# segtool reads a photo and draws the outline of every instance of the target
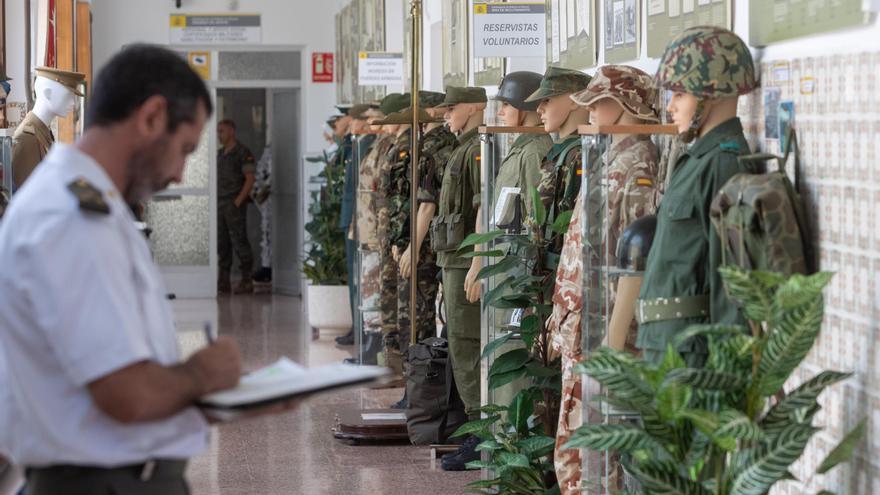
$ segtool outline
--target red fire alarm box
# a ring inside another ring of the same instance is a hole
[[[333,82],[334,65],[333,64],[333,53],[312,53],[312,81],[316,83]]]

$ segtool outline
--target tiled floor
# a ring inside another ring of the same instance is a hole
[[[384,407],[400,398],[401,390],[350,390],[316,397],[294,412],[213,427],[209,450],[192,461],[188,475],[194,495],[286,495],[290,494],[439,495],[464,493],[466,484],[479,478],[479,472],[447,473],[432,467],[428,448],[405,445],[349,446],[333,439],[331,429],[336,413],[347,408]],[[184,353],[204,345],[202,326],[205,321],[213,322],[220,334],[234,336],[241,346],[246,370],[260,367],[285,355],[310,367],[340,360],[350,354],[334,346],[332,334],[321,335],[320,340],[312,341],[311,332],[303,320],[301,299],[279,296],[231,296],[214,301],[176,301],[175,308]]]

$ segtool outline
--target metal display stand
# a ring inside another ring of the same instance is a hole
[[[607,208],[608,200],[608,167],[603,158],[612,145],[614,134],[645,135],[655,135],[674,134],[678,131],[674,125],[613,125],[607,126],[583,125],[578,128],[582,143],[582,177],[581,194],[589,194],[597,179],[599,183],[599,199],[584,197],[582,203],[583,220],[581,226],[583,237],[583,299],[581,321],[581,349],[584,356],[604,345],[610,330],[609,326],[615,290],[618,280],[624,276],[640,276],[641,272],[619,269],[613,263],[617,246],[609,246],[605,240],[610,220],[610,213]],[[584,493],[604,495],[624,491],[638,493],[633,480],[624,474],[614,453],[590,451],[585,449],[582,453],[582,479],[584,486],[588,487]],[[607,394],[598,384],[587,377],[582,376],[582,393],[583,421],[590,423],[619,423],[638,419],[632,413],[615,409],[602,400]],[[590,163],[590,156],[599,158],[598,163]],[[601,211],[593,211],[598,204]],[[600,223],[597,231],[595,221]]]

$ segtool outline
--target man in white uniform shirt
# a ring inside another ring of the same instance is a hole
[[[28,495],[61,494],[188,494],[183,475],[187,459],[206,448],[208,429],[205,418],[193,404],[201,395],[237,385],[242,365],[236,343],[223,336],[181,364],[171,311],[162,282],[143,236],[136,228],[128,205],[149,199],[152,193],[182,179],[185,159],[196,147],[213,105],[203,82],[178,55],[157,47],[138,45],[122,50],[98,74],[87,111],[85,132],[75,145],[55,145],[12,201],[0,226],[0,285],[0,348],[5,366],[0,411],[0,450],[27,471]]]

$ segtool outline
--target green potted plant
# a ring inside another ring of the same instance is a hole
[[[823,321],[823,289],[833,275],[826,273],[786,278],[779,274],[728,267],[721,270],[729,295],[741,303],[749,326],[694,325],[677,337],[676,346],[692,338],[707,339],[709,354],[704,368],[689,368],[671,345],[661,366],[653,366],[631,354],[600,347],[578,366],[580,371],[602,385],[607,393],[601,398],[612,407],[633,412],[639,420],[614,424],[587,424],[578,429],[567,447],[613,452],[625,472],[639,483],[644,494],[764,495],[782,481],[795,479],[788,468],[802,455],[808,442],[819,429],[812,420],[820,407],[817,398],[824,389],[851,376],[847,372],[823,371],[787,390],[784,385],[814,345]],[[820,475],[850,458],[855,446],[865,434],[865,422],[860,422],[816,469]]]
[[[309,323],[313,328],[346,330],[351,328],[352,318],[348,297],[347,277],[345,259],[345,233],[338,226],[343,193],[344,165],[341,160],[333,160],[326,156],[307,159],[314,162],[321,161],[325,163],[324,169],[317,175],[325,181],[320,190],[312,192],[312,202],[309,208],[311,219],[304,227],[309,236],[307,249],[303,262],[303,273],[309,281],[307,293]]]

